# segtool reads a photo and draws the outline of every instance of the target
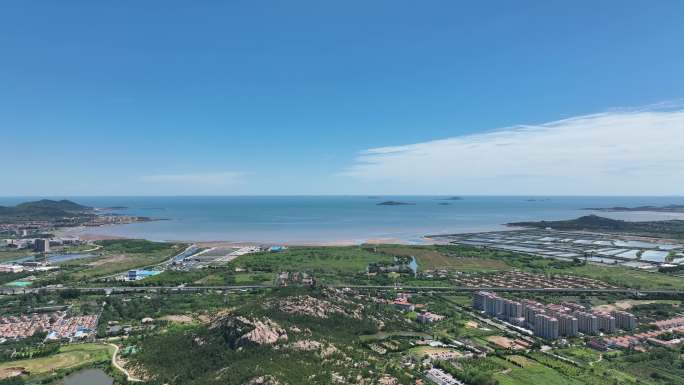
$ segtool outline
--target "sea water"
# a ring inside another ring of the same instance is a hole
[[[69,199],[81,204],[100,208],[122,206],[127,208],[111,211],[116,214],[146,216],[166,220],[150,222],[79,229],[76,235],[84,233],[158,240],[257,242],[266,243],[358,243],[371,240],[390,240],[420,244],[424,235],[435,234],[505,230],[507,222],[571,219],[584,215],[593,214],[619,219],[634,220],[684,219],[684,214],[643,212],[592,212],[583,208],[600,207],[684,204],[684,197],[543,197],[465,196],[458,200],[447,200],[445,196],[222,196],[218,197],[58,197],[53,199]],[[0,205],[11,205],[38,198],[0,198]],[[410,205],[377,205],[384,201],[399,201]]]

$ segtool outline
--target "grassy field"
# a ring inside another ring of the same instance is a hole
[[[393,332],[380,332],[375,334],[369,335],[362,335],[358,338],[363,342],[366,342],[379,340],[383,340],[388,338],[397,337],[407,337],[424,338],[428,338],[432,336],[425,333],[409,331],[395,331]]]
[[[55,252],[64,253],[79,253],[90,250],[96,249],[98,247],[95,245],[89,244],[85,243],[87,244],[76,245],[72,245],[60,247],[55,247],[54,250]]]
[[[601,354],[595,350],[583,347],[570,347],[566,348],[554,350],[554,353],[572,360],[580,364],[588,365],[595,362],[599,361]]]
[[[472,302],[472,296],[469,294],[456,294],[452,295],[444,295],[443,297],[448,300],[456,304],[463,306],[471,306]]]
[[[531,360],[526,357],[518,355],[512,355],[506,357],[507,360],[523,368],[526,368],[534,365],[535,363]]]
[[[10,368],[21,367],[31,375],[39,375],[50,374],[61,370],[73,368],[110,360],[114,350],[111,346],[99,344],[75,344],[61,347],[59,353],[50,356],[25,360],[13,361],[0,363],[0,370]]]
[[[272,283],[275,278],[275,273],[255,273],[257,274],[249,273],[239,273],[234,275],[235,280],[235,284],[239,285],[262,284],[268,284]]]
[[[684,290],[684,279],[661,273],[656,273],[616,266],[602,266],[542,258],[508,252],[460,246],[366,245],[341,247],[292,247],[279,253],[265,252],[240,256],[225,267],[201,274],[193,272],[187,273],[187,277],[166,275],[157,279],[207,285],[270,283],[278,272],[284,271],[313,273],[321,283],[375,284],[392,284],[397,283],[416,286],[448,286],[452,284],[448,277],[438,278],[413,277],[410,273],[395,278],[388,274],[371,277],[362,275],[370,263],[381,262],[392,263],[395,256],[416,256],[419,271],[442,269],[461,272],[484,273],[515,269],[542,274],[566,274],[590,277],[608,282],[617,286],[641,289],[671,289]],[[110,275],[128,270],[157,264],[182,251],[187,245],[136,240],[110,240],[98,242],[103,247],[95,253],[97,257],[70,261],[63,263],[65,281],[82,281]],[[235,268],[245,269],[246,273],[234,273]]]
[[[656,376],[651,375],[655,369],[656,357],[630,356],[631,360],[630,364],[626,366],[624,358],[620,358],[616,361],[604,359],[598,363],[598,353],[582,348],[568,348],[555,351],[580,363],[579,367],[540,352],[524,353],[516,355],[498,356],[489,356],[485,358],[464,360],[455,363],[454,367],[461,377],[473,379],[475,375],[485,378],[496,380],[498,385],[525,385],[532,384],[569,385],[592,384],[631,385],[640,384],[678,384],[682,381],[678,364],[676,352],[668,353],[672,358],[669,364],[667,358],[658,360],[662,372]]]
[[[377,254],[365,248],[358,246],[348,247],[292,247],[279,253],[265,252],[241,256],[232,262],[233,266],[255,271],[267,272],[294,271],[313,272],[318,278],[327,275],[332,279],[338,278],[342,275],[357,274],[365,271],[369,263],[381,261],[391,262],[393,258],[389,255]]]
[[[616,266],[601,266],[546,259],[508,252],[460,246],[366,245],[341,247],[292,247],[279,253],[265,252],[240,256],[226,266],[227,270],[200,274],[190,273],[187,281],[182,277],[160,277],[159,280],[173,278],[183,283],[195,283],[204,285],[269,283],[274,279],[274,275],[282,271],[299,271],[313,273],[321,283],[388,284],[399,283],[418,286],[451,286],[449,279],[435,279],[415,278],[409,274],[402,274],[400,278],[393,278],[387,275],[370,278],[362,274],[371,262],[392,262],[395,256],[416,256],[419,271],[442,269],[454,271],[487,273],[514,269],[545,274],[569,274],[589,277],[605,281],[618,286],[645,289],[675,289],[684,290],[684,279],[661,273],[656,273]],[[157,264],[182,251],[186,244],[159,243],[141,240],[110,240],[98,242],[102,247],[95,258],[70,261],[64,264],[70,280],[83,280],[105,276],[135,268]],[[245,273],[234,273],[234,268],[246,269]]]
[[[684,384],[684,367],[682,367],[682,360],[678,350],[658,349],[652,349],[651,351],[643,353],[637,353],[625,354],[613,359],[608,359],[605,355],[603,361],[592,368],[602,370],[606,367],[612,377],[619,378],[618,376],[636,378],[642,383],[647,383],[663,385],[669,385]]]
[[[144,267],[160,263],[177,254],[184,250],[188,245],[181,244],[154,242],[143,240],[108,240],[97,242],[103,247],[96,253],[98,257],[79,260],[72,260],[62,266],[66,268],[72,268],[75,270],[71,275],[73,279],[86,279],[96,277],[105,276],[131,269]]]
[[[393,262],[395,256],[416,256],[419,271],[430,269],[443,269],[473,272],[484,272],[503,271],[512,269],[504,261],[491,258],[478,258],[472,255],[461,256],[452,252],[449,248],[433,246],[379,245],[362,245],[345,247],[292,247],[285,251],[277,253],[266,252],[241,256],[232,262],[230,266],[242,268],[251,272],[272,273],[283,271],[300,271],[313,273],[319,281],[327,283],[382,284],[391,284],[395,282],[413,286],[450,286],[450,281],[443,280],[414,278],[410,273],[395,277],[390,274],[369,278],[362,275],[370,263],[379,262]],[[241,283],[243,278],[236,277],[236,283]],[[246,277],[249,283],[255,281]]]
[[[29,250],[20,250],[4,249],[0,251],[0,263],[2,263],[20,258],[31,255],[35,254]]]
[[[504,261],[486,258],[475,258],[468,256],[461,256],[456,253],[450,252],[448,248],[433,246],[417,246],[395,245],[381,245],[376,248],[379,253],[395,256],[412,256],[416,257],[420,270],[429,270],[440,269],[455,270],[467,272],[481,272],[504,271],[512,269]]]
[[[538,383],[548,385],[579,385],[584,383],[576,379],[565,376],[553,369],[523,357],[517,356],[513,356],[516,363],[521,364],[523,367],[506,362],[498,358],[495,358],[508,368],[500,372],[494,374],[494,378],[499,381],[499,385],[525,385]]]
[[[285,251],[277,253],[266,252],[241,256],[232,262],[229,267],[238,267],[246,269],[252,273],[273,274],[283,271],[300,271],[314,273],[318,279],[328,283],[365,283],[361,274],[371,262],[392,262],[394,256],[416,256],[419,271],[439,269],[467,272],[480,272],[484,273],[517,269],[536,273],[553,274],[566,274],[590,277],[608,282],[617,286],[644,289],[673,289],[684,290],[684,279],[670,275],[616,266],[580,265],[568,262],[529,256],[514,253],[457,246],[366,245],[342,247],[292,247]],[[400,279],[387,279],[408,285],[421,286],[451,286],[450,280],[425,279],[415,278],[407,274],[402,274]],[[235,275],[235,283],[240,284],[265,282],[264,276]],[[122,262],[111,262],[120,270]],[[99,271],[112,266],[108,264],[98,268]],[[116,259],[116,255],[108,257]]]
[[[588,264],[583,266],[578,266],[560,270],[551,268],[551,272],[555,272],[567,274],[572,274],[594,278],[623,287],[643,289],[671,289],[684,290],[684,279],[679,278],[664,274],[615,266],[601,266]]]
[[[478,383],[505,385],[526,385],[533,384],[556,385],[578,385],[588,383],[597,384],[600,382],[583,382],[569,377],[550,367],[544,365],[532,359],[518,355],[504,357],[489,356],[486,358],[465,360],[457,362],[454,366],[459,368],[460,376],[466,378],[466,382],[479,378]]]

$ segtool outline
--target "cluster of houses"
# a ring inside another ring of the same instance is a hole
[[[0,264],[0,273],[19,273],[25,271],[24,266],[16,264]]]
[[[459,381],[449,374],[440,369],[436,368],[430,368],[425,374],[426,378],[435,384],[440,385],[466,385]]]
[[[399,293],[394,301],[390,302],[394,307],[402,311],[409,311],[407,312],[419,311],[416,315],[416,321],[425,324],[429,324],[441,321],[445,319],[445,316],[432,313],[424,309],[425,306],[422,304],[414,304],[409,301],[411,295],[407,293]]]
[[[652,323],[654,330],[627,335],[603,338],[594,342],[594,348],[598,350],[604,350],[608,348],[616,348],[631,349],[645,351],[645,344],[672,348],[676,348],[684,343],[684,317],[671,318],[671,319],[656,321]],[[669,334],[672,338],[663,338]]]
[[[460,286],[466,287],[485,288],[557,288],[610,289],[616,287],[601,281],[589,278],[567,275],[551,275],[538,274],[516,271],[510,271],[501,273],[485,274],[460,275],[454,278],[454,283]]]
[[[44,262],[32,261],[27,261],[19,264],[0,264],[0,273],[10,273],[33,272],[44,272],[59,269],[59,266],[48,265]]]
[[[53,313],[36,313],[28,315],[0,317],[0,337],[7,339],[20,339],[29,337],[38,332],[47,332],[47,339],[51,340],[74,339],[84,339],[93,336],[97,327],[98,317],[95,315],[88,315],[67,317],[65,312],[55,312]]]
[[[277,275],[276,281],[276,285],[282,287],[294,285],[297,286],[315,287],[316,281],[313,275],[303,272],[282,272]]]
[[[395,256],[392,262],[376,262],[370,263],[367,267],[367,274],[371,275],[391,273],[410,274],[416,277],[418,268],[415,257],[410,256]]]

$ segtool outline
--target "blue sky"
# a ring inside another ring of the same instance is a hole
[[[683,1],[576,1],[465,2],[443,1],[266,1],[195,2],[167,1],[82,1],[4,2],[0,14],[0,161],[4,166],[0,195],[383,194],[684,194],[684,184],[672,182],[684,160],[684,103]],[[504,132],[501,136],[511,150],[499,152],[492,142],[492,132]],[[490,150],[474,152],[475,142]],[[521,135],[519,126],[536,127]]]

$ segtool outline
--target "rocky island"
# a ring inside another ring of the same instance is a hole
[[[452,196],[450,197],[444,198],[441,200],[452,201],[463,200],[463,198],[458,196]]]
[[[409,205],[415,205],[415,203],[406,202],[396,201],[385,201],[383,202],[377,203],[378,206],[390,206]]]

